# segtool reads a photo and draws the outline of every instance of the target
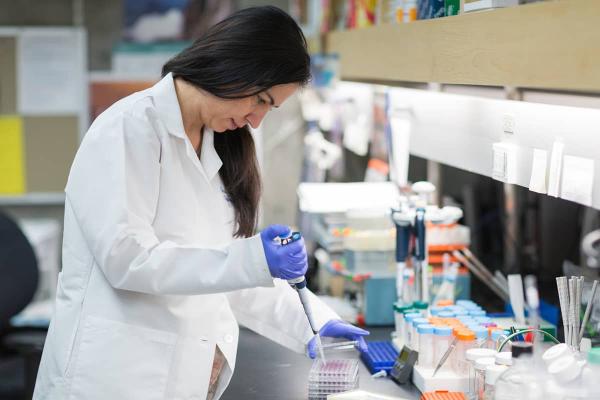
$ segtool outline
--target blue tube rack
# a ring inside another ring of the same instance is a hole
[[[367,342],[368,348],[367,352],[360,351],[360,357],[363,362],[370,372],[372,374],[376,373],[382,370],[389,374],[393,367],[398,354],[390,341],[374,341],[370,342]]]

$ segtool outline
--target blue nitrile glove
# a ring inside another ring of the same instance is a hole
[[[367,351],[367,345],[363,337],[370,334],[370,332],[350,324],[341,320],[329,320],[319,331],[319,335],[322,337],[327,337],[344,338],[350,340],[358,340],[358,347],[361,352]],[[308,357],[315,359],[317,352],[316,343],[316,339],[314,336],[308,343],[307,347]]]
[[[263,247],[270,272],[273,277],[285,280],[290,280],[305,275],[308,266],[306,249],[303,238],[283,246],[273,240],[277,237],[286,237],[290,235],[291,231],[289,227],[281,225],[270,225],[260,233]]]

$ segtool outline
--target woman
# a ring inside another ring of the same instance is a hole
[[[281,344],[314,357],[314,339],[297,296],[285,281],[304,275],[307,265],[303,240],[281,247],[273,239],[290,234],[287,227],[274,225],[253,236],[257,218],[260,182],[253,141],[246,125],[256,128],[269,110],[280,105],[309,80],[309,61],[305,40],[296,23],[278,8],[262,7],[242,10],[216,25],[190,47],[164,65],[162,80],[151,88],[117,102],[94,121],[75,158],[66,187],[63,269],[59,278],[55,315],[50,326],[33,399],[196,399],[219,398],[227,386],[235,366],[239,322]],[[337,315],[315,297],[310,298],[321,334],[362,340],[367,332],[341,321]]]

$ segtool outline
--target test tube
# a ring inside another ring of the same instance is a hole
[[[429,324],[421,324],[417,326],[417,330],[419,335],[419,344],[418,363],[420,367],[427,368],[433,368],[434,353],[433,340],[434,326]]]
[[[497,329],[491,329],[490,332],[489,336],[488,345],[487,347],[491,349],[497,350],[498,346],[498,342],[500,338],[504,335],[504,330],[495,328]]]
[[[445,353],[449,347],[453,339],[452,328],[445,326],[436,326],[434,329],[434,365],[437,366],[440,360]],[[448,359],[442,368],[443,369],[449,369],[451,364]]]
[[[403,340],[404,344],[410,347],[412,338],[411,337],[411,333],[412,323],[413,319],[422,317],[420,313],[407,313],[405,314],[404,315],[404,327],[403,332],[404,336]]]
[[[411,338],[410,347],[414,350],[418,352],[419,350],[419,331],[418,333],[417,327],[422,324],[429,324],[429,323],[428,319],[424,318],[414,318],[412,321],[411,334]]]
[[[412,307],[409,305],[403,305],[397,302],[393,304],[395,320],[395,325],[396,337],[402,341],[404,337],[403,328],[404,330],[404,311],[408,310]]]
[[[492,357],[484,357],[476,360],[474,365],[475,375],[475,389],[474,393],[477,400],[484,400],[485,384],[486,370],[489,366],[493,366],[495,363],[495,359]]]
[[[467,350],[473,348],[475,345],[475,335],[472,331],[462,328],[456,329],[455,335],[458,340],[456,347],[454,351],[453,364],[452,364],[454,372],[458,375],[463,376],[468,376],[468,365],[465,356]]]
[[[472,328],[471,329],[474,333],[476,337],[477,347],[484,347],[487,341],[488,337],[488,332],[487,328],[480,326]]]

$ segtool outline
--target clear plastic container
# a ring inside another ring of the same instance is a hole
[[[513,366],[503,373],[496,382],[494,400],[520,400],[524,399],[531,400],[540,400],[544,398],[544,389],[549,380],[547,375],[543,369],[537,368],[532,368],[533,364],[533,347],[531,343],[523,342],[512,342],[512,350]]]
[[[504,331],[501,329],[494,328],[489,330],[489,335],[486,347],[492,349],[497,350],[498,346],[498,340],[504,335]]]
[[[419,346],[418,365],[425,368],[433,368],[434,353],[433,338],[434,330],[434,326],[429,324],[422,324],[418,325],[417,329],[419,336]]]
[[[437,366],[440,360],[445,353],[449,347],[453,339],[452,328],[444,326],[436,326],[434,329],[434,363],[433,361],[434,366]],[[451,368],[451,364],[448,359],[442,368],[447,370]]]
[[[358,366],[358,360],[327,360],[325,363],[320,360],[315,360],[309,373],[308,386],[308,398],[311,400],[325,400],[328,395],[352,390],[357,388],[359,383]]]
[[[555,360],[565,356],[572,355],[572,351],[567,344],[561,343],[553,346],[544,352],[542,358],[547,367]]]
[[[417,329],[418,326],[421,325],[429,324],[429,323],[428,319],[424,318],[416,318],[412,320],[411,334],[410,332],[411,338],[410,345],[411,349],[412,349],[418,352],[419,350],[419,333]]]
[[[484,400],[484,398],[486,371],[487,367],[493,366],[495,365],[495,361],[494,357],[484,357],[476,360],[474,366],[474,399],[480,400]],[[483,350],[490,350],[488,349],[480,349]]]
[[[495,361],[496,365],[501,365],[509,367],[512,365],[512,353],[510,352],[497,352],[495,356]]]
[[[584,369],[582,375],[582,383],[587,395],[587,398],[592,399],[600,399],[600,387],[599,383],[600,373],[600,347],[595,347],[590,350],[587,355],[587,365]]]
[[[406,345],[410,346],[411,340],[411,333],[412,321],[413,319],[422,317],[421,313],[416,312],[413,312],[404,314],[403,343]]]
[[[487,341],[488,336],[488,332],[487,328],[481,326],[478,326],[470,328],[474,333],[476,337],[477,347],[485,347],[485,345]]]
[[[468,376],[469,368],[466,358],[465,358],[467,350],[468,350],[474,347],[476,343],[474,334],[472,331],[464,329],[458,329],[455,334],[456,338],[458,339],[456,347],[453,353],[452,362],[453,371],[460,376]]]
[[[496,352],[493,350],[482,348],[473,347],[475,348],[468,349],[465,353],[465,357],[467,370],[466,376],[467,375],[469,379],[469,383],[468,390],[466,394],[468,399],[472,399],[476,398],[476,380],[475,365],[478,360],[484,358],[492,358],[492,362]]]
[[[491,365],[486,368],[485,379],[484,400],[494,400],[495,390],[495,386],[497,379],[509,368],[505,365]]]
[[[411,309],[411,305],[403,305],[397,301],[393,306],[395,319],[395,325],[396,337],[402,340],[404,336],[403,332],[404,326],[404,311]]]

